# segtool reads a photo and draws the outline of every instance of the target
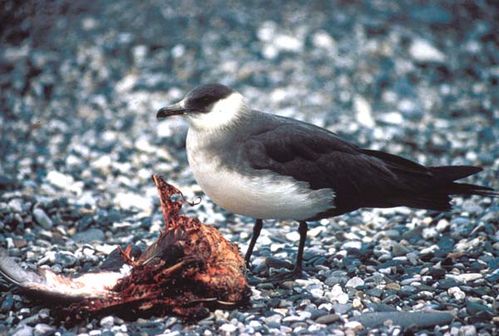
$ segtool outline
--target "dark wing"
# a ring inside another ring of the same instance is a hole
[[[449,191],[438,191],[440,186],[452,184],[448,179],[442,179],[434,173],[433,168],[428,168],[400,157],[383,152],[361,149],[341,139],[334,134],[318,127],[302,123],[286,123],[268,132],[260,133],[247,138],[243,150],[252,168],[271,170],[283,175],[291,176],[297,180],[307,182],[312,189],[332,188],[336,193],[334,203],[335,209],[325,215],[336,215],[364,207],[390,207],[403,205],[420,208],[445,210],[449,208]],[[464,170],[455,174],[455,179],[477,172],[477,167],[460,167]]]

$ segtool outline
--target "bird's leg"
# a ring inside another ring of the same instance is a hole
[[[302,266],[303,256],[305,243],[308,229],[307,223],[304,221],[300,221],[299,224],[299,229],[300,239],[299,244],[298,253],[296,258],[295,267],[292,273],[296,275],[301,275],[303,269]]]
[[[249,269],[250,267],[250,259],[253,252],[254,247],[259,236],[263,225],[263,220],[261,219],[256,219],[255,226],[254,224],[253,230],[253,234],[245,256],[246,267]]]
[[[286,272],[275,275],[271,277],[271,281],[275,284],[279,284],[283,282],[283,281],[292,280],[299,278],[303,276],[303,255],[306,238],[307,233],[308,229],[307,223],[304,221],[299,221],[299,230],[300,238],[297,256],[294,269],[290,272]]]

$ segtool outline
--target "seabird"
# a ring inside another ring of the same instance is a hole
[[[220,84],[206,84],[193,89],[179,103],[159,109],[156,118],[161,119],[175,115],[185,115],[189,124],[186,143],[188,161],[196,180],[204,192],[218,205],[233,213],[256,218],[253,234],[245,258],[248,265],[264,219],[295,220],[299,222],[300,241],[293,274],[301,274],[303,253],[307,231],[307,222],[340,215],[361,208],[384,208],[401,206],[442,211],[450,210],[451,195],[470,195],[497,196],[493,189],[477,185],[453,182],[479,172],[483,168],[472,166],[451,166],[427,167],[401,157],[380,151],[363,149],[342,139],[330,131],[304,122],[251,109],[242,95],[228,87]]]

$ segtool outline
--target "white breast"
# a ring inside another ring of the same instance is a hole
[[[262,219],[285,219],[302,220],[310,218],[333,207],[334,193],[331,189],[310,190],[305,182],[298,182],[291,177],[278,176],[268,171],[259,171],[257,176],[244,176],[226,168],[216,156],[208,156],[202,144],[207,142],[201,140],[196,132],[190,129],[187,138],[187,153],[190,166],[196,180],[206,194],[217,204],[227,210],[234,213]]]

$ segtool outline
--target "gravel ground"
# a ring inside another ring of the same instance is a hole
[[[157,123],[154,111],[203,82],[221,82],[240,90],[255,107],[315,123],[365,147],[384,150],[429,164],[474,164],[486,169],[469,181],[498,188],[499,78],[498,11],[494,1],[409,1],[253,2],[253,6],[237,1],[26,1],[21,4],[8,0],[0,4],[1,39],[0,62],[0,245],[27,267],[43,266],[69,275],[95,268],[113,248],[131,243],[147,244],[157,237],[162,224],[156,192],[150,178],[152,173],[161,174],[191,197],[202,194],[189,171],[184,150],[186,125],[180,118]],[[71,328],[57,323],[47,306],[27,299],[1,281],[0,335],[29,336],[33,335],[190,334],[303,334],[334,335],[373,334],[498,335],[499,261],[498,204],[489,198],[456,199],[453,211],[440,214],[403,208],[361,211],[311,224],[305,254],[308,277],[274,286],[265,278],[295,259],[298,236],[296,223],[266,221],[255,250],[251,308],[231,311],[217,310],[199,323],[187,324],[172,316],[127,322],[109,315]],[[204,197],[202,203],[187,212],[220,229],[224,236],[246,250],[253,220],[228,214]],[[428,308],[446,313],[425,313]]]

